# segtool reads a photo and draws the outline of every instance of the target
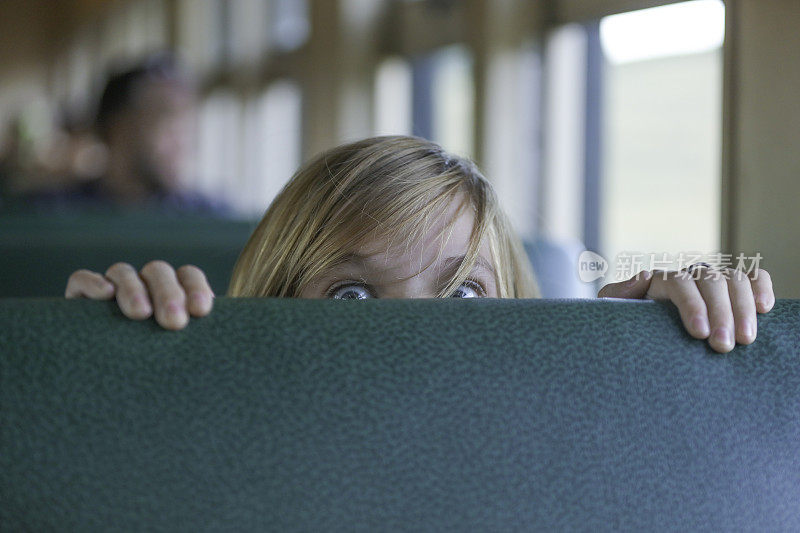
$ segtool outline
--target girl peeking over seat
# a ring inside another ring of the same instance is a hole
[[[449,154],[433,143],[416,137],[391,136],[370,138],[328,150],[301,167],[270,206],[238,258],[227,294],[234,297],[288,297],[348,299],[457,297],[535,298],[540,296],[530,263],[499,204],[491,185],[471,161]],[[748,275],[731,269],[726,276],[698,276],[696,271],[642,271],[628,281],[606,285],[600,292],[600,297],[667,299],[678,307],[684,326],[694,338],[706,339],[715,350],[726,353],[738,343],[749,344],[756,339],[756,312],[769,312],[775,301],[769,274],[762,269]],[[202,271],[191,265],[174,268],[163,261],[151,261],[138,272],[130,265],[118,262],[102,274],[80,269],[71,275],[66,288],[67,298],[116,299],[124,315],[139,321],[153,315],[164,329],[185,328],[190,316],[202,317],[212,310],[213,294]]]

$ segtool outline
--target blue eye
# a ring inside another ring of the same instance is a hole
[[[463,283],[451,294],[450,298],[476,298],[485,297],[486,293],[478,283],[468,280]]]
[[[363,285],[353,284],[346,284],[334,289],[329,295],[329,298],[334,299],[368,299],[373,298],[372,294]]]

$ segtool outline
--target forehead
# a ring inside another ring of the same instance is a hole
[[[383,274],[387,281],[413,277],[432,267],[435,271],[445,266],[443,262],[449,258],[463,256],[468,250],[475,219],[473,211],[465,202],[465,198],[461,194],[453,199],[443,212],[429,221],[419,239],[414,242],[409,242],[404,237],[408,232],[396,232],[399,236],[393,243],[386,237],[375,237],[364,242],[354,253],[365,268]],[[480,254],[488,263],[490,259],[488,246],[485,242],[481,247]]]
[[[165,113],[170,112],[182,112],[190,110],[194,102],[194,96],[191,90],[175,82],[156,80],[148,80],[143,82],[139,89],[134,102],[138,111],[143,112]]]

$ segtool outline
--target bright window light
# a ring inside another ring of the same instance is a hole
[[[662,57],[698,53],[718,48],[723,44],[725,21],[725,9],[722,0],[695,0],[675,4],[605,17],[601,22],[600,29],[602,48],[609,61],[615,64],[626,63]]]
[[[408,61],[398,57],[385,59],[376,70],[374,90],[375,98],[374,104],[375,112],[375,121],[373,127],[375,135],[411,135],[413,131],[412,118],[413,97],[412,92],[412,69]]]

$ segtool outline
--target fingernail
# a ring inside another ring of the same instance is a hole
[[[748,321],[744,323],[742,330],[744,336],[748,339],[753,339],[755,335],[754,327],[752,323]]]
[[[207,309],[210,305],[210,297],[207,297],[206,294],[199,292],[192,294],[190,298],[195,307],[198,307],[202,309]]]
[[[167,306],[167,309],[168,313],[177,315],[183,313],[184,311],[183,307],[178,303],[176,302],[169,302]]]
[[[734,342],[730,331],[726,327],[722,327],[716,329],[713,334],[712,338],[719,344],[726,346],[731,346]]]
[[[708,322],[706,318],[701,316],[696,316],[691,323],[694,330],[700,335],[704,337],[709,335],[709,326]]]
[[[768,300],[766,296],[767,295],[759,295],[757,298],[757,303],[760,309],[766,309],[768,306]]]
[[[150,312],[150,306],[148,300],[143,296],[138,294],[133,297],[133,306],[137,309],[143,312]]]
[[[166,306],[166,311],[165,315],[160,322],[165,328],[175,330],[182,329],[188,322],[188,315],[182,302],[169,302]]]

